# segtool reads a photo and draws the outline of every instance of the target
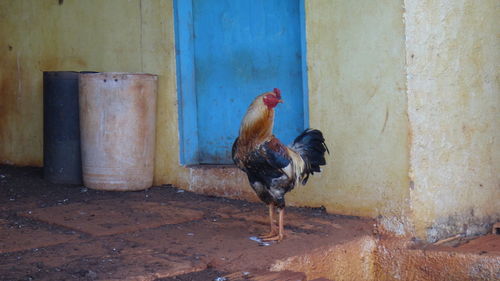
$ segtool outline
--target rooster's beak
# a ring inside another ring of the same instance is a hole
[[[279,101],[278,99],[278,103],[284,103],[284,100],[280,99]]]

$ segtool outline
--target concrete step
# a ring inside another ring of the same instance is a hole
[[[250,272],[239,272],[233,273],[225,276],[219,281],[306,281],[307,279],[305,274],[300,272],[286,271],[275,272],[265,271],[254,271]]]

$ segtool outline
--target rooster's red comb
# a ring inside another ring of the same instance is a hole
[[[273,92],[276,94],[277,98],[281,99],[281,93],[280,89],[276,88],[274,88]]]

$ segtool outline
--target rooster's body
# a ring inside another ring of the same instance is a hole
[[[328,150],[321,131],[317,130],[307,129],[295,139],[291,147],[284,146],[272,133],[274,118],[274,107],[282,101],[280,90],[275,88],[274,92],[265,93],[257,97],[250,106],[242,122],[239,133],[239,137],[234,142],[232,152],[233,159],[236,165],[247,174],[250,184],[260,199],[269,206],[271,229],[269,234],[260,236],[265,240],[281,240],[284,236],[283,219],[284,221],[285,194],[290,191],[299,183],[305,184],[310,174],[320,171],[320,166],[326,164],[324,155]],[[279,226],[277,230],[274,221],[274,207],[278,207],[279,217]]]

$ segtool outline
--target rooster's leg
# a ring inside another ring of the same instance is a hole
[[[277,235],[276,231],[276,227],[274,221],[274,215],[275,209],[273,204],[269,204],[269,210],[270,228],[270,232],[267,234],[258,235],[260,239],[265,239],[276,236]]]
[[[278,208],[279,218],[279,226],[278,233],[273,236],[265,238],[264,238],[261,240],[268,241],[276,241],[280,242],[284,237],[284,209]]]

